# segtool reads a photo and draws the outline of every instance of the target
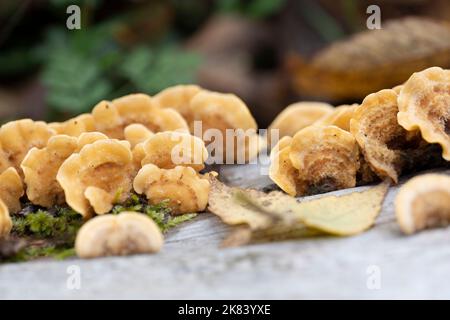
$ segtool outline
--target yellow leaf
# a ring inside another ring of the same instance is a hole
[[[363,192],[355,192],[341,196],[328,196],[302,203],[292,209],[300,220],[307,226],[333,235],[344,236],[348,236],[358,234],[370,228],[374,223],[376,218],[380,213],[382,204],[389,185],[388,183],[382,183]]]

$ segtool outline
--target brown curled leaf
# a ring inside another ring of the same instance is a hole
[[[433,66],[450,67],[450,26],[449,22],[437,21],[422,17],[405,17],[407,18],[393,20],[383,24],[383,29],[364,31],[342,41],[338,41],[320,51],[311,60],[307,61],[297,56],[292,56],[289,63],[295,88],[301,95],[336,101],[340,100],[361,99],[370,93],[386,88],[390,88],[407,80],[413,72]]]

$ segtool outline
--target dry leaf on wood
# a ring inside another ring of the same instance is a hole
[[[305,202],[299,202],[294,198],[277,191],[266,193],[255,190],[228,187],[214,178],[210,194],[209,211],[220,217],[224,223],[238,227],[223,242],[222,246],[234,246],[246,244],[250,242],[257,242],[299,238],[326,234],[342,236],[348,236],[360,233],[370,228],[381,210],[381,206],[388,187],[388,183],[384,183],[362,192],[355,192],[340,196],[326,196]]]

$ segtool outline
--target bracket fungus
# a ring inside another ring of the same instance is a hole
[[[399,95],[404,86],[403,83],[402,85],[398,85],[392,88],[392,90],[393,90]]]
[[[12,222],[11,217],[10,217],[8,208],[2,200],[0,198],[0,239],[7,236],[11,232],[12,226]]]
[[[76,151],[77,147],[77,138],[66,135],[55,135],[49,139],[47,146],[44,149],[32,148],[21,163],[21,167],[24,173],[24,180],[27,186],[26,191],[28,199],[33,203],[47,208],[57,204],[63,204],[65,200],[64,193],[62,189],[56,180],[56,175],[61,165],[70,155]]]
[[[77,138],[66,135],[56,135],[50,138],[46,147],[41,149],[36,148],[32,148],[21,163],[21,167],[24,173],[24,180],[27,186],[26,191],[28,199],[34,204],[49,208],[54,205],[62,205],[65,201],[65,195],[63,190],[56,179],[57,172],[64,161],[75,152],[80,151],[83,146],[93,143],[98,140],[107,139],[107,136],[98,132],[87,132],[82,134]]]
[[[333,112],[333,108],[330,104],[319,102],[297,102],[286,107],[283,111],[279,113],[270,125],[268,129],[269,133],[273,130],[279,130],[279,138],[286,136],[293,136],[300,130],[314,123],[325,116],[330,114]]]
[[[121,141],[113,139],[104,139],[84,146],[79,153],[75,153],[65,160],[61,166],[57,174],[57,180],[63,189],[65,194],[66,201],[68,205],[85,217],[89,217],[93,211],[98,214],[103,214],[110,210],[115,202],[120,202],[126,200],[129,196],[132,186],[132,181],[134,169],[130,147],[128,141]]]
[[[99,140],[105,140],[109,138],[104,134],[99,132],[85,132],[80,135],[77,139],[77,147],[76,151],[78,152],[86,145],[91,144]]]
[[[450,70],[445,70],[438,67],[432,67],[420,72],[414,73],[404,85],[400,93],[398,100],[398,106],[399,110],[398,117],[398,123],[407,130],[412,130],[419,129],[424,140],[430,143],[437,143],[441,145],[442,149],[442,155],[445,160],[450,161]]]
[[[269,169],[269,176],[273,182],[279,186],[283,191],[292,196],[303,194],[305,191],[300,179],[299,172],[292,164],[290,157],[291,148],[288,146],[271,155],[271,163]]]
[[[345,188],[354,187],[356,184],[356,175],[359,168],[359,150],[355,139],[350,133],[335,126],[310,126],[301,130],[294,136],[290,146],[290,159],[293,165],[298,171],[307,193],[325,192]]]
[[[253,148],[251,142],[257,142],[260,140],[256,133],[257,127],[256,122],[245,103],[234,94],[225,94],[203,90],[194,96],[191,102],[191,106],[194,117],[194,121],[191,125],[191,130],[195,135],[203,137],[204,141],[215,146],[214,152],[225,159],[232,156],[233,160],[237,159],[240,154],[244,155],[245,161],[249,161],[248,155],[253,155],[257,154]],[[208,140],[207,136],[218,130],[222,138],[220,142]],[[201,124],[201,132],[195,127],[197,123]],[[257,148],[261,145],[258,143]]]
[[[138,194],[145,194],[149,202],[153,204],[159,203],[165,200],[169,200],[169,206],[174,214],[191,213],[204,211],[208,201],[208,196],[210,187],[210,183],[208,179],[200,177],[194,169],[190,167],[178,166],[172,169],[161,169],[152,164],[147,164],[142,167],[135,178],[133,183],[134,189]]]
[[[385,89],[367,96],[359,107],[357,107],[352,118],[350,131],[356,139],[366,160],[370,165],[373,171],[381,178],[388,177],[397,184],[399,176],[409,164],[407,164],[415,159],[409,155],[410,151],[420,148],[423,144],[420,136],[417,131],[408,132],[398,124],[397,119],[398,108],[397,101],[397,95],[394,90],[389,89]]]
[[[45,122],[39,121],[34,121],[30,119],[24,119],[20,120],[12,121],[5,124],[0,128],[0,143],[10,165],[14,167],[20,175],[22,172],[20,165],[25,156],[32,147],[42,148],[46,146],[47,142],[51,136],[55,135],[55,131],[49,128]]]
[[[82,258],[93,258],[106,256],[140,254],[149,253],[155,253],[161,250],[164,241],[162,233],[154,221],[145,215],[140,213],[132,212],[123,212],[117,215],[110,215],[98,216],[85,223],[78,232],[75,243],[75,249],[78,256]]]
[[[158,133],[147,139],[143,145],[143,149],[145,153],[145,156],[140,163],[143,165],[151,163],[163,169],[170,169],[179,165],[191,167],[198,172],[204,168],[204,163],[208,157],[208,153],[202,140],[188,133],[172,131],[168,131]]]
[[[127,140],[130,144],[133,149],[137,144],[138,144],[145,141],[146,140],[154,135],[154,133],[148,129],[148,128],[141,124],[135,123],[136,124],[131,124],[127,126],[124,130],[124,134],[125,140]]]
[[[431,173],[414,177],[401,187],[395,199],[395,210],[398,224],[403,232],[407,234],[411,234],[421,230],[429,228],[446,226],[450,224],[450,176],[442,174],[437,174]]]
[[[279,140],[272,149],[270,153],[270,159],[272,160],[276,155],[279,152],[283,149],[289,146],[291,146],[290,145],[292,141],[292,137],[290,136],[285,136],[280,139]]]
[[[165,108],[170,108],[174,109],[180,113],[186,120],[188,124],[191,124],[194,119],[194,115],[190,104],[193,97],[202,90],[199,86],[195,85],[175,85],[177,86],[170,87],[163,90],[153,97],[155,103],[158,107]]]
[[[85,132],[90,132],[95,131],[95,124],[93,116],[90,114],[82,114],[78,116],[63,122],[59,122],[49,123],[48,125],[51,129],[55,130],[57,134],[63,134],[77,137],[81,134]]]
[[[21,178],[14,167],[10,167],[4,171],[0,175],[0,198],[7,207],[9,212],[18,212],[21,208],[20,199],[24,193],[24,188],[23,183]]]
[[[315,124],[325,126],[329,125],[333,125],[338,127],[346,131],[350,131],[350,121],[356,108],[358,107],[358,104],[351,105],[342,105],[335,107],[332,113],[326,115],[317,121],[316,120]]]
[[[120,139],[124,139],[124,129],[129,125],[135,123],[141,124],[153,132],[157,132],[171,130],[183,130],[188,131],[188,125],[182,116],[176,111],[172,109],[162,109],[154,105],[150,97],[144,94],[132,94],[111,101],[102,101],[95,106],[92,112],[95,121],[96,129],[111,138]]]

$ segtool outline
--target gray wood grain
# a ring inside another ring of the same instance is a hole
[[[382,212],[373,228],[362,235],[345,238],[327,237],[261,244],[229,249],[217,249],[220,243],[231,229],[214,216],[206,213],[168,233],[163,251],[156,255],[146,255],[127,257],[115,257],[91,260],[41,261],[0,265],[0,299],[24,298],[29,299],[105,299],[219,299],[223,298],[244,299],[272,299],[353,298],[357,299],[402,298],[450,298],[450,229],[435,229],[412,236],[405,236],[401,234],[394,218],[393,203],[398,187],[391,187],[384,202]],[[244,186],[261,187],[271,184],[267,176],[260,176],[259,166],[228,166],[221,169],[221,174],[231,184]],[[67,268],[72,265],[79,266],[81,274],[81,289],[68,289],[67,284],[68,277]],[[374,270],[379,273],[379,288],[368,285],[374,275]],[[340,194],[355,190],[344,190],[333,193]],[[450,170],[442,171],[450,175]]]

